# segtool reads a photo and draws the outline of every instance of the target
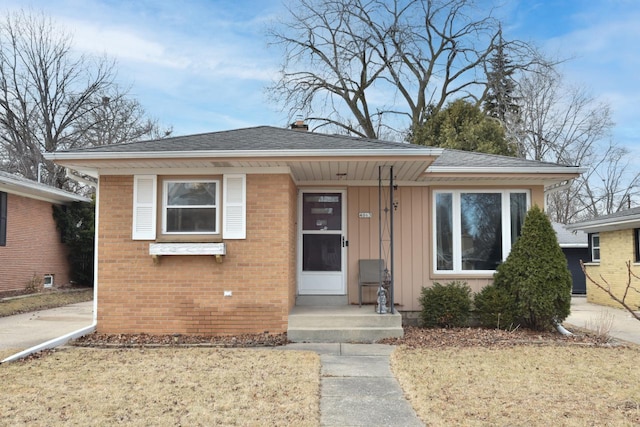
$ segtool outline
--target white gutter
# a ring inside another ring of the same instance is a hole
[[[280,158],[307,157],[324,157],[328,156],[341,157],[411,156],[415,155],[426,156],[440,156],[445,149],[433,148],[409,149],[360,149],[338,150],[202,150],[180,151],[147,151],[125,152],[98,152],[94,153],[85,151],[75,152],[63,152],[43,153],[44,158],[48,160],[90,160],[135,159],[192,158],[211,157],[222,158],[245,157],[267,158],[272,157]]]
[[[98,270],[97,272],[98,246],[99,206],[99,195],[97,192],[96,197],[95,224],[94,255],[94,284],[93,307],[92,324],[88,326],[37,345],[15,354],[4,359],[0,363],[12,362],[28,356],[34,353],[47,349],[55,348],[63,345],[70,341],[91,333],[95,331],[97,326],[98,288]],[[99,192],[99,185],[96,191]]]
[[[43,184],[35,182],[31,182],[24,180],[15,179],[5,176],[0,176],[0,188],[4,191],[25,197],[29,197],[53,203],[60,203],[76,201],[81,201],[86,202],[91,200],[85,197]]]
[[[591,231],[595,232],[602,231],[612,231],[624,229],[629,228],[637,228],[638,225],[640,225],[640,218],[637,217],[633,219],[621,220],[610,222],[606,220],[602,220],[601,222],[589,224],[582,224],[578,223],[574,224],[567,224],[566,228],[569,230],[581,230],[587,232]]]
[[[431,166],[424,172],[427,173],[482,173],[525,173],[525,172],[535,174],[562,173],[583,173],[589,170],[588,168],[573,166],[569,166],[557,165],[559,166],[543,167],[533,167],[529,166],[525,167],[509,167],[507,168],[498,166],[488,167],[483,167],[485,166],[471,168],[466,166]]]

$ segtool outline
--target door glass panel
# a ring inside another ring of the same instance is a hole
[[[304,194],[303,203],[303,230],[342,230],[342,223],[341,200],[342,194],[338,193],[310,193]]]
[[[341,271],[341,234],[305,234],[303,237],[303,246],[302,251],[303,263],[303,271]]]

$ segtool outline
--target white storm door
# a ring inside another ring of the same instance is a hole
[[[346,295],[346,289],[346,192],[339,190],[307,190],[301,191],[299,203],[299,257],[298,294],[303,295]]]

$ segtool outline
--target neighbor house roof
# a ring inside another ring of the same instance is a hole
[[[584,248],[588,247],[588,236],[585,232],[578,230],[570,230],[563,224],[554,222],[552,224],[553,228],[556,233],[558,242],[561,248]]]
[[[378,180],[378,166],[393,166],[396,180],[407,182],[455,182],[472,179],[476,182],[496,183],[495,180],[514,179],[514,174],[521,178],[539,181],[547,186],[571,179],[583,172],[581,168],[478,153],[474,153],[395,142],[339,135],[331,135],[265,126],[199,134],[49,153],[44,156],[63,165],[93,176],[118,173],[124,170],[144,171],[182,168],[199,169],[223,168],[237,170],[251,168],[277,168],[290,173],[298,183],[341,180],[359,182]]]
[[[637,207],[617,212],[613,214],[598,217],[593,219],[572,224],[567,226],[570,230],[582,230],[589,233],[593,232],[608,231],[635,228],[640,228],[640,207]]]
[[[30,198],[46,201],[52,203],[61,204],[79,201],[91,201],[88,198],[56,188],[2,171],[0,171],[0,191],[14,194]]]

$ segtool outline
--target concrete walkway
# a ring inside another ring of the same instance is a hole
[[[604,324],[611,322],[611,328],[608,334],[612,337],[640,345],[640,321],[632,317],[628,311],[621,309],[589,303],[586,297],[580,296],[578,297],[572,297],[571,306],[571,313],[568,318],[563,323],[570,331],[571,325],[581,328],[589,329],[593,330]]]
[[[10,349],[23,350],[88,326],[92,324],[93,301],[88,301],[56,308],[9,316],[0,318],[0,350]]]
[[[321,360],[320,423],[323,427],[337,426],[343,427],[354,426],[397,426],[410,427],[423,425],[404,396],[403,392],[391,371],[389,363],[389,356],[394,349],[393,346],[377,344],[317,343],[296,343],[287,345],[285,349],[312,351],[318,352]]]

